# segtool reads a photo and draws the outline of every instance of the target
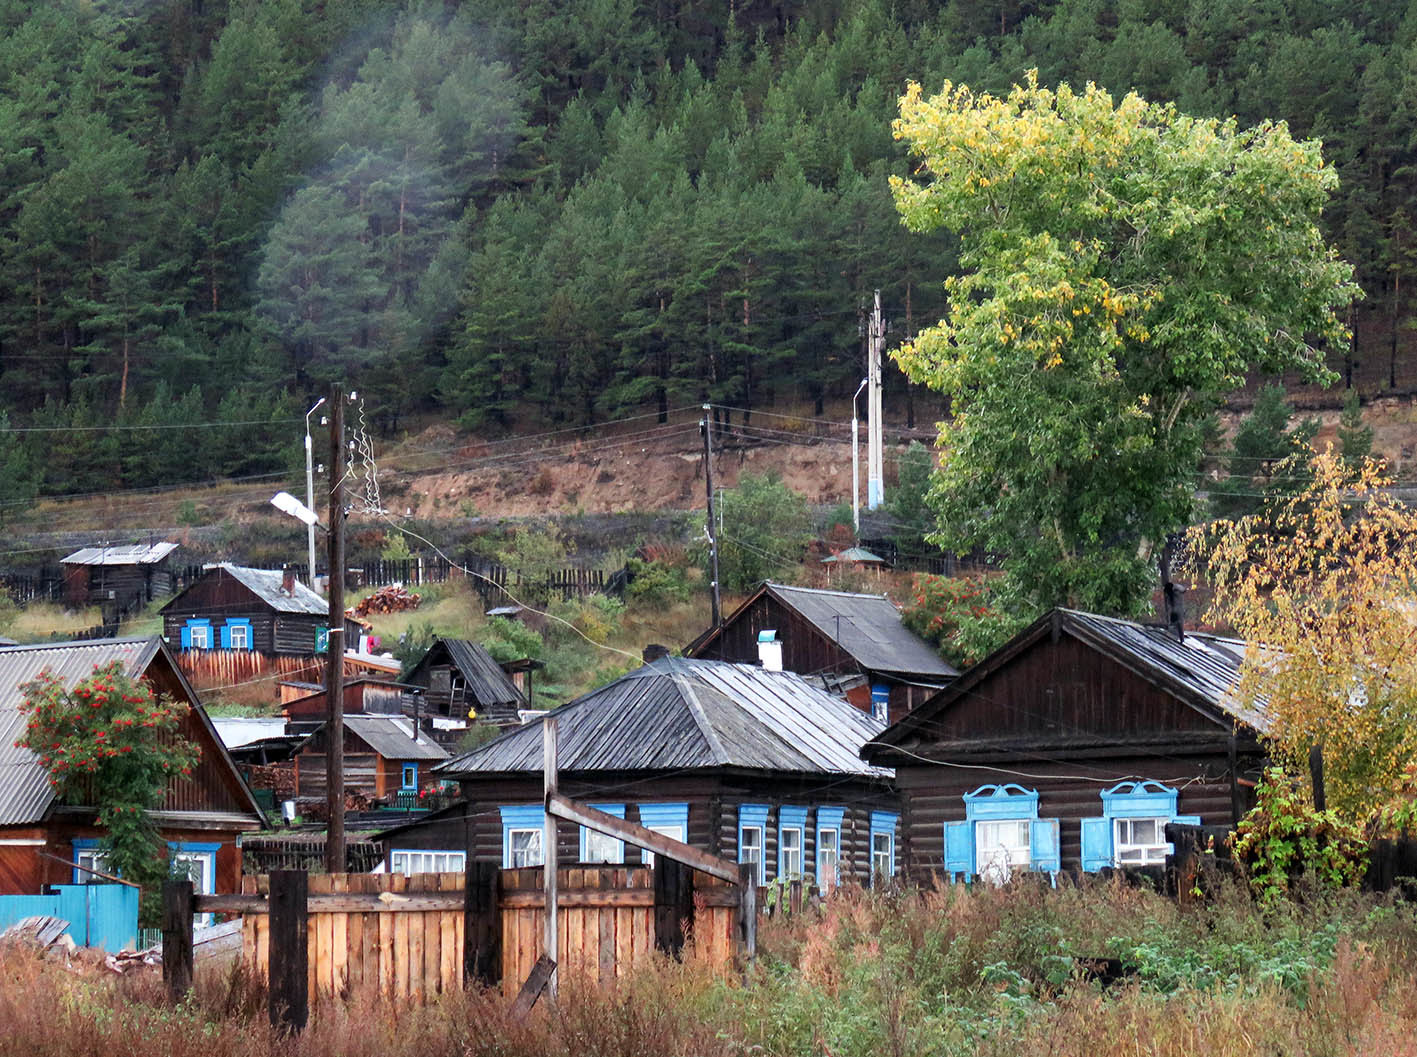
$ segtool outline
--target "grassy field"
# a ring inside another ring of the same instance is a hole
[[[23,644],[43,642],[56,638],[68,637],[98,625],[103,620],[98,606],[71,611],[55,603],[34,603],[22,608],[6,607],[0,615],[0,632]]]
[[[314,1008],[310,1029],[293,1040],[272,1035],[261,989],[242,974],[206,973],[193,996],[175,1009],[162,1002],[157,975],[119,979],[99,970],[81,976],[25,953],[0,953],[6,987],[0,990],[0,1055],[102,1057],[125,1053],[379,1057],[563,1055],[567,1057],[964,1057],[1120,1057],[1146,1053],[1183,1057],[1277,1057],[1300,1054],[1417,1054],[1417,914],[1410,905],[1358,897],[1318,898],[1262,915],[1239,889],[1227,888],[1208,906],[1183,906],[1146,891],[1099,883],[1082,889],[1025,883],[1009,888],[878,894],[845,891],[822,911],[764,924],[759,959],[746,974],[718,975],[692,960],[651,964],[610,988],[564,980],[560,1002],[542,1002],[524,1022],[512,1022],[500,994],[475,991],[450,995],[421,1010],[398,1009],[366,994]],[[1127,974],[1109,987],[1084,977],[1074,957],[1118,958]]]

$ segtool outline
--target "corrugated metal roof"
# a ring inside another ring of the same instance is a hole
[[[93,673],[94,668],[119,660],[128,674],[135,677],[144,670],[160,645],[156,638],[139,639],[116,639],[0,648],[0,825],[26,824],[41,821],[55,796],[46,773],[35,754],[14,744],[24,733],[27,717],[18,709],[24,698],[20,687],[48,669],[69,688]]]
[[[1097,644],[1111,647],[1112,653],[1121,652],[1152,673],[1174,683],[1260,733],[1268,732],[1271,723],[1263,701],[1247,702],[1235,693],[1247,647],[1245,641],[1210,634],[1187,632],[1180,639],[1169,629],[1073,610],[1061,610],[1065,626]]]
[[[140,564],[154,564],[160,562],[177,549],[178,544],[174,542],[83,548],[62,559],[61,564],[71,565],[118,566]]]
[[[329,614],[328,601],[296,579],[293,594],[287,594],[283,588],[284,574],[279,570],[264,570],[238,566],[228,563],[223,563],[213,568],[221,568],[277,611],[281,612],[315,614]]]
[[[395,760],[446,760],[450,756],[446,750],[425,735],[415,738],[412,723],[399,717],[368,715],[346,715],[343,720],[345,725],[383,758]]]
[[[885,559],[863,548],[854,546],[840,552],[821,559],[821,563],[854,562],[885,564]]]
[[[459,639],[442,639],[456,665],[466,681],[467,691],[482,705],[525,706],[527,702],[515,685],[488,651],[480,643]]]
[[[946,662],[925,642],[904,627],[898,610],[887,596],[795,587],[770,582],[765,589],[810,622],[825,636],[836,643],[868,671],[933,677],[942,683],[960,674]]]
[[[858,756],[862,746],[881,732],[883,723],[810,685],[797,674],[723,662],[666,657],[624,676],[549,714],[558,716],[558,762],[564,772],[660,770],[730,767],[783,772],[890,777],[890,770],[865,765]],[[542,765],[542,735],[539,723],[531,723],[444,765],[438,771],[452,777],[477,773],[540,772]]]

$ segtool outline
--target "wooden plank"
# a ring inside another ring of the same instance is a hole
[[[168,880],[162,883],[163,919],[162,937],[163,977],[170,1002],[180,1002],[191,988],[194,974],[193,927],[193,886],[191,880],[175,881]]]
[[[755,864],[745,863],[740,866],[741,873],[738,888],[740,903],[737,913],[737,937],[739,951],[745,959],[752,960],[756,955],[757,929],[757,896]]]
[[[396,958],[395,953],[395,925],[398,915],[390,914],[379,914],[377,918],[378,924],[378,977],[381,995],[386,998],[392,998],[395,991]]]
[[[556,970],[556,963],[551,959],[543,955],[535,964],[524,982],[510,1011],[510,1017],[514,1022],[525,1018],[529,1013],[543,992],[547,989]]]
[[[408,946],[408,965],[406,981],[406,996],[420,1004],[424,1001],[425,949],[425,915],[421,912],[412,912],[400,916],[407,924]]]
[[[615,974],[615,909],[601,905],[595,912],[597,920],[598,979],[602,985],[613,982]],[[597,885],[602,891],[614,882],[614,872],[598,871]]]
[[[457,989],[460,983],[460,965],[462,949],[461,912],[440,912],[438,916],[440,937],[439,946],[440,953],[438,985],[438,993],[449,993]],[[440,888],[461,895],[462,879],[459,875],[443,874]]]
[[[401,913],[393,916],[394,928],[394,996],[398,999],[407,999],[410,993],[410,972],[411,942],[409,926],[411,914]]]
[[[346,912],[330,913],[331,926],[330,953],[331,962],[330,969],[331,995],[342,995],[347,993],[348,988],[349,966],[348,929],[350,914]],[[348,874],[340,874],[331,876],[331,891],[336,894],[349,892]]]
[[[465,984],[476,982],[489,987],[501,979],[502,922],[499,907],[501,895],[502,872],[494,863],[470,862],[466,883],[463,929],[463,977]]]
[[[460,911],[463,906],[462,892],[432,892],[405,894],[389,892],[377,894],[352,892],[310,895],[310,912],[322,914],[333,913],[369,913],[411,911]],[[260,914],[269,912],[267,897],[236,895],[198,895],[194,897],[195,913]],[[538,902],[542,899],[538,889],[534,895]]]
[[[269,1015],[272,1026],[279,1031],[302,1032],[308,1020],[308,927],[306,905],[308,881],[305,871],[273,871],[271,883],[271,933],[269,972]]]
[[[663,855],[716,877],[735,882],[738,876],[737,864],[706,853],[683,842],[666,837],[639,825],[588,807],[557,793],[549,793],[545,802],[548,815],[566,819],[599,832],[605,833],[652,852],[657,856]]]

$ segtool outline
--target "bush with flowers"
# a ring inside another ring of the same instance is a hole
[[[906,627],[932,643],[946,660],[960,668],[974,664],[1002,644],[1019,629],[1019,623],[1000,613],[992,602],[989,581],[982,576],[952,577],[929,574],[917,574],[912,578],[910,599],[903,609],[902,620]]]
[[[62,799],[95,807],[109,870],[143,886],[145,895],[167,875],[166,851],[150,812],[162,804],[169,776],[190,776],[199,758],[199,749],[177,732],[183,708],[155,694],[147,684],[128,678],[118,661],[100,668],[70,689],[48,669],[21,688],[24,698],[21,707],[28,715],[25,733],[15,744],[32,750],[46,769],[55,792]]]

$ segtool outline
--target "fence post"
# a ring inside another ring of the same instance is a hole
[[[739,896],[737,930],[740,950],[746,960],[752,960],[756,954],[757,901],[757,863],[742,863],[739,869],[738,892]]]
[[[268,977],[269,981],[269,1017],[273,1027],[294,1032],[302,1031],[308,1022],[308,933],[307,929],[308,877],[304,870],[273,870],[270,875],[269,918],[270,928]]]
[[[678,959],[685,943],[685,922],[692,922],[694,913],[693,894],[693,872],[691,868],[664,855],[656,855],[653,867],[655,948]]]
[[[475,983],[494,987],[501,979],[501,963],[499,907],[501,871],[497,863],[484,861],[476,862],[470,861],[465,876],[464,943],[464,986]]]
[[[180,1002],[192,986],[194,971],[193,932],[193,883],[189,880],[167,880],[162,884],[163,916],[163,977],[170,1000]]]

